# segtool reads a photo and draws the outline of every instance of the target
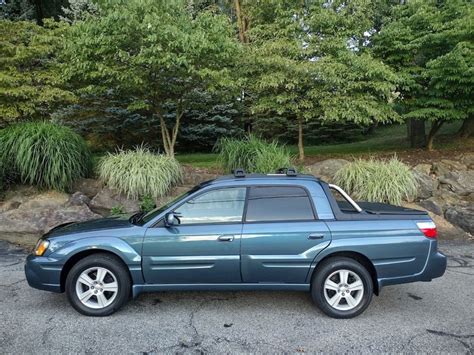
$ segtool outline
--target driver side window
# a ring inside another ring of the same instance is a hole
[[[241,222],[244,208],[246,191],[246,187],[239,187],[237,188],[228,188],[209,191],[189,200],[174,211],[179,217],[181,225],[193,224],[212,223]]]

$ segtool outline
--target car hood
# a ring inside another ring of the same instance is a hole
[[[72,234],[102,230],[120,229],[133,226],[132,225],[129,220],[130,216],[128,215],[123,215],[97,219],[83,222],[69,223],[57,226],[51,230],[45,235],[48,239],[61,236]]]

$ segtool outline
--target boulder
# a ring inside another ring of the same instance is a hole
[[[16,200],[10,200],[0,203],[0,213],[1,213],[14,209],[18,208],[21,204],[21,202]]]
[[[48,191],[31,197],[20,205],[20,208],[24,210],[31,209],[39,209],[58,208],[63,205],[67,202],[69,198],[68,194],[55,191]]]
[[[326,159],[328,160],[321,161],[305,167],[308,172],[313,175],[327,181],[328,182],[332,182],[337,171],[350,162],[344,159]]]
[[[16,208],[0,214],[0,235],[5,239],[24,245],[30,245],[36,241],[40,236],[56,226],[71,222],[79,222],[102,217],[94,213],[85,205],[79,206],[49,205],[44,203],[34,207],[29,203],[25,203]]]
[[[431,198],[424,200],[420,201],[418,204],[427,210],[437,215],[441,216],[443,215],[443,211],[442,204],[435,198],[431,197]]]
[[[445,218],[450,222],[460,227],[474,236],[474,205],[464,206],[454,206],[448,209],[445,214]]]
[[[418,199],[425,199],[430,198],[433,194],[435,190],[437,190],[439,184],[438,180],[431,175],[425,173],[421,171],[413,169],[413,174],[418,184],[417,195]]]
[[[419,164],[413,167],[413,170],[420,173],[427,175],[430,175],[432,172],[432,164],[428,164],[424,163],[423,164]]]
[[[450,172],[439,178],[442,187],[451,191],[459,195],[468,195],[474,192],[474,170],[469,170],[463,171]]]
[[[71,195],[66,203],[66,206],[76,206],[89,205],[91,201],[90,198],[83,193],[81,192],[75,192],[75,193]]]
[[[474,153],[464,153],[460,158],[461,163],[467,166],[468,168],[469,169],[474,170]]]
[[[92,210],[102,215],[108,215],[111,209],[115,207],[121,207],[124,213],[131,213],[139,211],[139,202],[128,198],[114,189],[105,187],[101,190],[94,196],[89,205]]]
[[[73,184],[72,191],[79,191],[81,192],[89,198],[91,199],[103,188],[102,184],[99,180],[86,178],[83,178],[79,179]]]
[[[445,159],[441,159],[443,160],[433,163],[433,169],[434,173],[438,176],[442,176],[446,175],[451,172],[463,171],[467,170],[467,166],[460,162],[452,160]]]

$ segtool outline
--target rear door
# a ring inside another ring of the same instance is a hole
[[[312,262],[317,254],[329,244],[331,239],[331,234],[325,222],[317,220],[314,206],[306,189],[302,186],[286,185],[269,185],[265,186],[254,186],[249,188],[246,214],[242,231],[241,252],[241,259],[242,281],[248,283],[305,283],[306,278]]]

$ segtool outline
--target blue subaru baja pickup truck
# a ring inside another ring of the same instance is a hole
[[[136,214],[130,217],[113,217],[61,226],[50,231],[39,240],[33,253],[27,257],[25,268],[28,283],[34,288],[56,292],[65,292],[72,306],[83,315],[104,316],[114,313],[130,299],[144,292],[190,290],[293,290],[308,291],[319,308],[330,317],[347,318],[357,316],[367,308],[374,292],[377,296],[384,286],[419,281],[430,281],[444,274],[446,267],[446,257],[438,251],[436,227],[426,212],[378,203],[355,202],[338,186],[328,184],[311,175],[297,174],[294,169],[284,169],[275,174],[261,175],[247,175],[240,169],[233,174],[202,183],[173,201],[146,214]]]

